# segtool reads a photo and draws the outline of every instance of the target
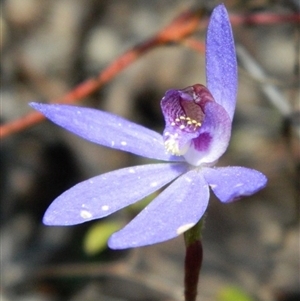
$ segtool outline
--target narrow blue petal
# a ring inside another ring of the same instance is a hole
[[[203,173],[205,178],[216,196],[221,200],[219,201],[226,203],[234,201],[244,196],[248,196],[253,194],[265,187],[267,183],[267,179],[265,175],[255,170],[242,167],[221,167],[219,168],[207,168],[203,169]]]
[[[65,192],[52,202],[44,215],[43,222],[48,225],[72,225],[81,223],[106,216],[139,200],[159,189],[187,170],[187,165],[179,163],[164,163],[160,164],[151,164],[125,168],[94,177],[78,184]]]
[[[207,86],[214,98],[216,102],[223,106],[232,120],[235,111],[237,88],[237,65],[235,48],[232,31],[228,15],[225,6],[222,4],[215,8],[211,16],[208,27],[206,43],[206,66]]]
[[[31,107],[39,111],[56,124],[68,130],[85,139],[104,146],[120,150],[126,151],[131,153],[149,158],[168,161],[184,161],[181,157],[170,156],[170,154],[167,154],[164,146],[163,139],[161,135],[151,130],[120,117],[106,112],[89,108],[55,104],[30,103]]]
[[[187,230],[197,223],[206,210],[209,198],[209,190],[208,185],[200,171],[193,170],[180,177],[168,187],[155,199],[136,217],[126,226],[121,230],[112,235],[108,243],[110,248],[115,249],[122,249],[150,245],[171,239],[179,235]]]

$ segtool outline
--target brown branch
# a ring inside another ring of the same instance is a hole
[[[158,34],[151,38],[127,51],[101,72],[98,77],[89,79],[80,84],[62,97],[49,102],[51,103],[72,104],[92,94],[98,89],[118,75],[124,69],[153,48],[163,45],[177,42],[190,35],[197,30],[200,21],[204,14],[204,10],[200,10],[196,11],[188,11],[181,14],[171,22],[171,24],[164,28]],[[44,119],[44,116],[37,112],[32,112],[25,116],[5,124],[0,127],[0,138],[2,138],[30,127],[40,122]]]
[[[201,41],[191,38],[186,38],[188,39],[184,39],[181,43],[182,45],[194,50],[200,53],[205,53],[205,43]]]
[[[127,51],[101,72],[99,76],[95,78],[88,79],[60,98],[50,101],[50,103],[72,104],[90,95],[100,88],[115,77],[123,70],[147,52],[159,46],[174,43],[182,42],[187,46],[203,53],[204,46],[192,40],[182,40],[196,31],[200,26],[205,27],[207,22],[198,23],[204,15],[205,11],[201,9],[194,11],[188,11],[181,14],[176,18],[166,27],[153,37]],[[300,14],[279,15],[272,13],[260,13],[249,15],[231,15],[230,19],[233,25],[254,24],[270,24],[286,22],[300,22]],[[7,123],[0,127],[0,139],[12,134],[18,132],[34,125],[42,121],[45,117],[37,112],[32,112],[25,116]]]
[[[233,26],[234,25],[268,25],[288,22],[289,23],[299,23],[300,21],[300,15],[299,13],[291,14],[281,14],[271,13],[267,13],[245,14],[233,14],[230,16],[230,20]]]

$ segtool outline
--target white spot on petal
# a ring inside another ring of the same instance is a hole
[[[212,189],[217,187],[217,184],[210,184],[210,186]]]
[[[115,143],[114,141],[111,141],[111,145],[112,147],[116,144]]]
[[[109,210],[109,206],[108,205],[104,205],[100,208],[104,211],[105,211]]]
[[[240,184],[236,184],[235,187],[240,187],[244,185],[243,183],[238,183]]]
[[[127,146],[127,142],[123,141],[122,140],[121,145],[125,146],[126,144]]]
[[[135,171],[133,168],[130,168],[129,171],[129,173],[133,173],[134,175]]]
[[[179,235],[183,233],[194,226],[196,224],[194,223],[188,223],[190,224],[186,224],[179,227],[176,232],[177,232],[178,236]]]
[[[90,212],[86,210],[81,210],[80,215],[82,218],[86,219],[90,219],[92,216],[91,212]]]
[[[159,184],[157,182],[153,182],[149,185],[152,187],[155,187]]]

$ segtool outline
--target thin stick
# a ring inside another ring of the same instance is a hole
[[[49,102],[52,103],[57,103],[72,104],[81,100],[89,96],[120,73],[124,69],[135,61],[140,57],[149,51],[159,46],[174,43],[182,42],[184,38],[195,32],[199,26],[206,27],[207,19],[200,23],[199,22],[206,12],[202,8],[194,11],[188,11],[181,14],[176,18],[166,27],[153,37],[127,51],[101,72],[98,77],[89,79],[79,85],[62,97]],[[231,15],[230,20],[233,25],[256,24],[273,24],[286,22],[295,23],[300,23],[300,13],[280,15],[272,13],[260,13],[249,15]],[[37,112],[32,112],[21,118],[8,122],[0,127],[0,139],[18,132],[34,125],[45,119],[44,116]],[[202,52],[201,47],[189,40],[186,44],[190,47]]]
[[[60,98],[50,101],[52,103],[72,104],[90,95],[112,79],[128,66],[138,59],[140,57],[152,49],[159,46],[177,42],[190,35],[195,32],[199,25],[199,21],[204,14],[204,10],[198,10],[194,11],[188,11],[181,14],[176,18],[166,27],[153,37],[127,51],[100,73],[98,77],[89,79],[80,84],[67,94]],[[11,134],[18,132],[34,125],[42,121],[44,118],[39,112],[33,112],[23,117],[5,124],[0,127],[0,138],[3,138]]]

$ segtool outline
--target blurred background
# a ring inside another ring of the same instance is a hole
[[[89,177],[122,167],[147,163],[145,159],[89,143],[46,121],[38,125],[2,139],[0,152],[1,178],[1,293],[3,301],[149,301],[172,301],[183,300],[183,278],[184,244],[182,237],[161,244],[134,250],[114,251],[107,249],[105,241],[110,230],[130,219],[142,208],[142,204],[115,214],[101,222],[97,221],[71,227],[46,227],[41,222],[43,214],[53,199],[69,187]],[[269,180],[267,188],[254,195],[229,205],[220,204],[212,195],[203,235],[204,258],[199,287],[199,301],[285,301],[300,300],[299,273],[300,117],[299,60],[300,37],[299,22],[279,20],[270,24],[263,24],[257,21],[233,25],[233,31],[238,48],[239,72],[239,93],[230,146],[218,165],[241,165],[256,169],[266,174]],[[2,0],[1,5],[1,124],[5,123],[30,113],[29,101],[47,102],[62,96],[83,81],[98,74],[116,58],[131,47],[151,37],[185,10],[203,8],[208,14],[221,1],[171,0],[50,0]],[[161,132],[164,125],[159,103],[166,90],[205,82],[204,55],[184,45],[176,44],[154,49],[124,70],[114,79],[79,104],[112,112]],[[299,14],[300,0],[229,0],[224,2],[232,16],[249,16],[256,14],[271,16]],[[192,38],[204,42],[205,32],[202,25]]]

